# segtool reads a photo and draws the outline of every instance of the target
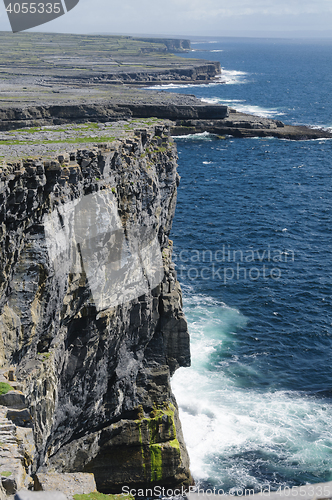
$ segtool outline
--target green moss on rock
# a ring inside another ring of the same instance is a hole
[[[13,387],[7,383],[4,382],[0,382],[0,395],[5,394],[10,391],[13,390]]]
[[[145,416],[144,410],[141,405],[136,408],[138,418],[136,421],[139,433],[139,440],[141,448],[142,460],[145,481],[157,482],[163,480],[163,455],[170,446],[178,451],[176,453],[180,458],[181,454],[178,438],[177,440],[175,421],[174,419],[175,407],[171,404],[166,405],[154,405],[148,416]],[[148,433],[148,443],[147,440],[147,431]],[[143,438],[145,435],[145,441]]]
[[[10,471],[2,471],[1,474],[1,476],[8,477],[12,475],[12,472]]]
[[[150,447],[150,452],[151,474],[151,481],[159,481],[162,479],[163,475],[162,454],[162,447],[160,443],[156,443],[158,444],[152,444]]]
[[[169,442],[169,443],[171,447],[177,449],[180,455],[180,447],[178,439],[177,440],[176,438]]]

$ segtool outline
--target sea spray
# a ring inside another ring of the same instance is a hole
[[[332,417],[328,403],[321,398],[290,391],[249,391],[245,384],[246,375],[250,376],[255,369],[245,365],[240,358],[232,355],[233,346],[237,341],[237,331],[245,327],[247,320],[240,312],[210,298],[185,296],[185,309],[191,335],[192,367],[178,370],[172,378],[172,387],[180,408],[180,415],[185,439],[191,459],[191,470],[195,478],[202,487],[221,487],[230,493],[237,488],[254,488],[257,493],[268,484],[273,490],[281,486],[314,482],[317,467],[326,471],[326,479],[332,479],[332,473],[328,473],[332,452],[332,440],[329,430],[332,423]],[[293,477],[291,481],[288,476],[290,471]],[[257,352],[253,357],[261,355]]]

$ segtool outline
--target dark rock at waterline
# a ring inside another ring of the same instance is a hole
[[[175,124],[171,127],[171,135],[178,136],[206,132],[220,136],[228,135],[239,138],[258,137],[274,137],[282,139],[297,140],[309,140],[323,138],[332,138],[332,133],[323,129],[316,128],[312,128],[305,126],[297,126],[287,125],[280,121],[241,113],[233,110],[225,119],[217,120],[177,120]]]

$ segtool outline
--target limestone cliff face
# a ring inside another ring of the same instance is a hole
[[[0,171],[0,353],[2,366],[15,365],[17,378],[28,401],[32,418],[36,449],[35,470],[54,469],[61,472],[94,472],[99,492],[118,492],[124,484],[140,486],[155,484],[172,485],[187,484],[191,481],[187,454],[183,440],[176,403],[170,389],[170,375],[180,366],[190,366],[188,331],[181,304],[181,292],[171,260],[172,244],[168,237],[175,208],[178,177],[176,169],[176,151],[165,124],[134,131],[128,139],[72,152],[48,161],[33,159],[3,165]]]

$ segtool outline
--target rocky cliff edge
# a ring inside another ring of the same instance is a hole
[[[155,484],[175,486],[191,484],[188,457],[182,435],[177,406],[170,385],[170,376],[178,367],[190,365],[189,339],[186,322],[182,309],[181,291],[171,258],[172,246],[169,236],[175,208],[178,181],[176,148],[169,136],[169,126],[159,123],[140,128],[133,126],[124,137],[112,141],[70,149],[54,158],[4,159],[0,171],[0,360],[11,390],[21,402],[20,407],[10,411],[11,401],[6,394],[2,403],[5,417],[19,429],[27,429],[33,437],[30,455],[22,451],[20,484],[16,488],[29,485],[29,477],[37,471],[78,472],[94,472],[98,491],[108,493],[121,491],[123,485],[142,487]]]

